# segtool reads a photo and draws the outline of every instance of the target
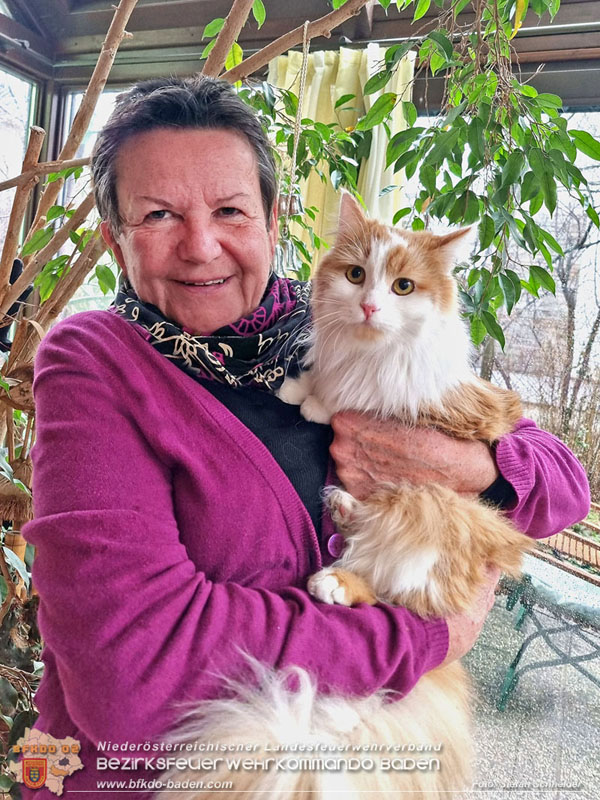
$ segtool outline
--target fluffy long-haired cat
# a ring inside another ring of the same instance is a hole
[[[450,271],[463,250],[467,235],[463,229],[443,236],[401,231],[367,219],[356,201],[346,193],[342,199],[339,231],[334,247],[323,261],[314,280],[314,328],[307,360],[309,369],[283,385],[280,396],[288,402],[299,403],[304,417],[325,423],[342,408],[364,411],[418,425],[433,425],[460,437],[492,442],[511,429],[521,414],[518,397],[477,379],[471,369],[469,340],[457,308],[457,287]],[[251,759],[265,760],[282,745],[289,744],[313,746],[336,747],[348,758],[356,747],[388,742],[392,744],[442,743],[438,762],[423,770],[389,769],[390,752],[368,752],[373,769],[339,770],[307,761],[297,769],[228,769],[225,759],[209,779],[233,781],[234,791],[277,800],[311,797],[320,800],[336,796],[365,800],[375,792],[383,800],[391,800],[406,792],[413,798],[441,798],[469,786],[471,771],[470,696],[467,678],[459,662],[428,672],[408,695],[397,701],[384,692],[362,699],[319,695],[306,671],[294,669],[296,688],[290,690],[290,670],[279,673],[254,665],[258,688],[234,686],[234,698],[204,702],[176,734],[177,741],[203,740],[238,746],[245,743],[256,746]],[[474,602],[490,564],[510,574],[518,574],[522,552],[530,548],[530,541],[491,507],[438,485],[415,487],[407,483],[401,486],[383,485],[363,502],[339,488],[329,490],[328,501],[335,523],[346,539],[346,548],[339,561],[309,579],[309,591],[323,602],[351,605],[380,600],[406,606],[422,617],[447,616],[467,610]],[[198,772],[178,773],[177,781],[198,780]],[[209,797],[210,790],[199,790],[195,798]]]

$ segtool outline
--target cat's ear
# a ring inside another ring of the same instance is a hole
[[[360,204],[353,195],[343,189],[341,195],[341,199],[339,211],[338,228],[337,236],[342,237],[346,235],[355,235],[364,228],[367,218],[363,209]]]
[[[431,242],[433,247],[441,257],[443,262],[447,263],[449,269],[458,264],[469,260],[475,240],[477,230],[475,226],[458,229],[443,235],[433,235]]]

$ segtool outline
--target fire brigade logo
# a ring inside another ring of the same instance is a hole
[[[32,789],[38,789],[43,787],[59,797],[64,793],[64,781],[77,771],[83,769],[83,765],[79,757],[80,747],[80,742],[70,737],[63,739],[56,739],[49,734],[35,729],[26,729],[24,736],[12,747],[12,751],[19,760],[9,762],[9,768],[17,781]]]
[[[40,758],[23,758],[23,783],[28,787],[32,789],[37,789],[44,785],[47,775],[47,760]]]

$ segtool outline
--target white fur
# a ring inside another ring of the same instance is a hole
[[[232,795],[268,800],[298,800],[307,796],[314,800],[362,800],[372,797],[382,800],[397,800],[401,797],[425,797],[429,800],[440,800],[466,788],[470,780],[466,767],[469,762],[470,739],[466,697],[458,698],[447,691],[448,678],[443,684],[435,673],[426,674],[408,695],[399,700],[390,693],[380,692],[368,697],[348,699],[321,694],[305,670],[295,668],[274,672],[252,661],[256,688],[224,681],[235,697],[203,702],[191,712],[172,738],[179,746],[198,741],[232,747],[233,752],[181,753],[194,761],[199,755],[220,760],[215,769],[205,772],[193,769],[175,770],[161,777],[165,785],[169,778],[179,782],[232,780]],[[373,768],[356,770],[309,767],[300,771],[276,769],[275,758],[340,759],[348,763],[349,758],[373,760]],[[412,758],[433,760],[434,768],[430,771],[389,769],[384,760]],[[208,789],[191,792],[167,790],[158,795],[158,800],[203,800],[214,795],[216,791]],[[273,758],[269,769],[227,769],[227,760],[236,758],[262,762]],[[459,664],[452,665],[455,684],[464,683],[464,674]],[[423,746],[436,749],[423,752],[408,749]],[[247,744],[251,752],[239,752],[238,747]]]
[[[332,605],[335,604],[349,606],[353,604],[346,596],[345,588],[340,585],[333,568],[325,568],[309,578],[307,585],[309,593],[322,602]]]

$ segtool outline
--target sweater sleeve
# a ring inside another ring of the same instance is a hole
[[[500,473],[513,487],[516,497],[510,505],[504,509],[505,513],[520,530],[535,538],[547,537],[584,518],[590,510],[590,492],[588,480],[582,466],[570,450],[556,437],[538,428],[533,421],[524,418],[517,425],[514,431],[499,440],[496,450],[496,460]]]
[[[40,595],[40,627],[47,647],[52,651],[69,716],[92,743],[103,739],[137,741],[160,735],[174,722],[180,703],[219,695],[224,677],[239,678],[246,667],[242,651],[270,666],[300,665],[310,671],[322,690],[365,695],[383,686],[406,694],[422,674],[442,662],[448,647],[448,628],[443,620],[424,621],[404,609],[385,606],[347,608],[317,603],[305,592],[293,587],[276,592],[237,584],[211,582],[189,555],[180,538],[173,508],[170,468],[159,460],[137,427],[142,415],[156,415],[155,398],[137,389],[134,375],[129,386],[116,383],[97,347],[67,322],[50,332],[40,347],[36,363],[35,519],[25,529],[26,538],[37,547],[33,578]],[[111,343],[104,350],[115,359]]]

